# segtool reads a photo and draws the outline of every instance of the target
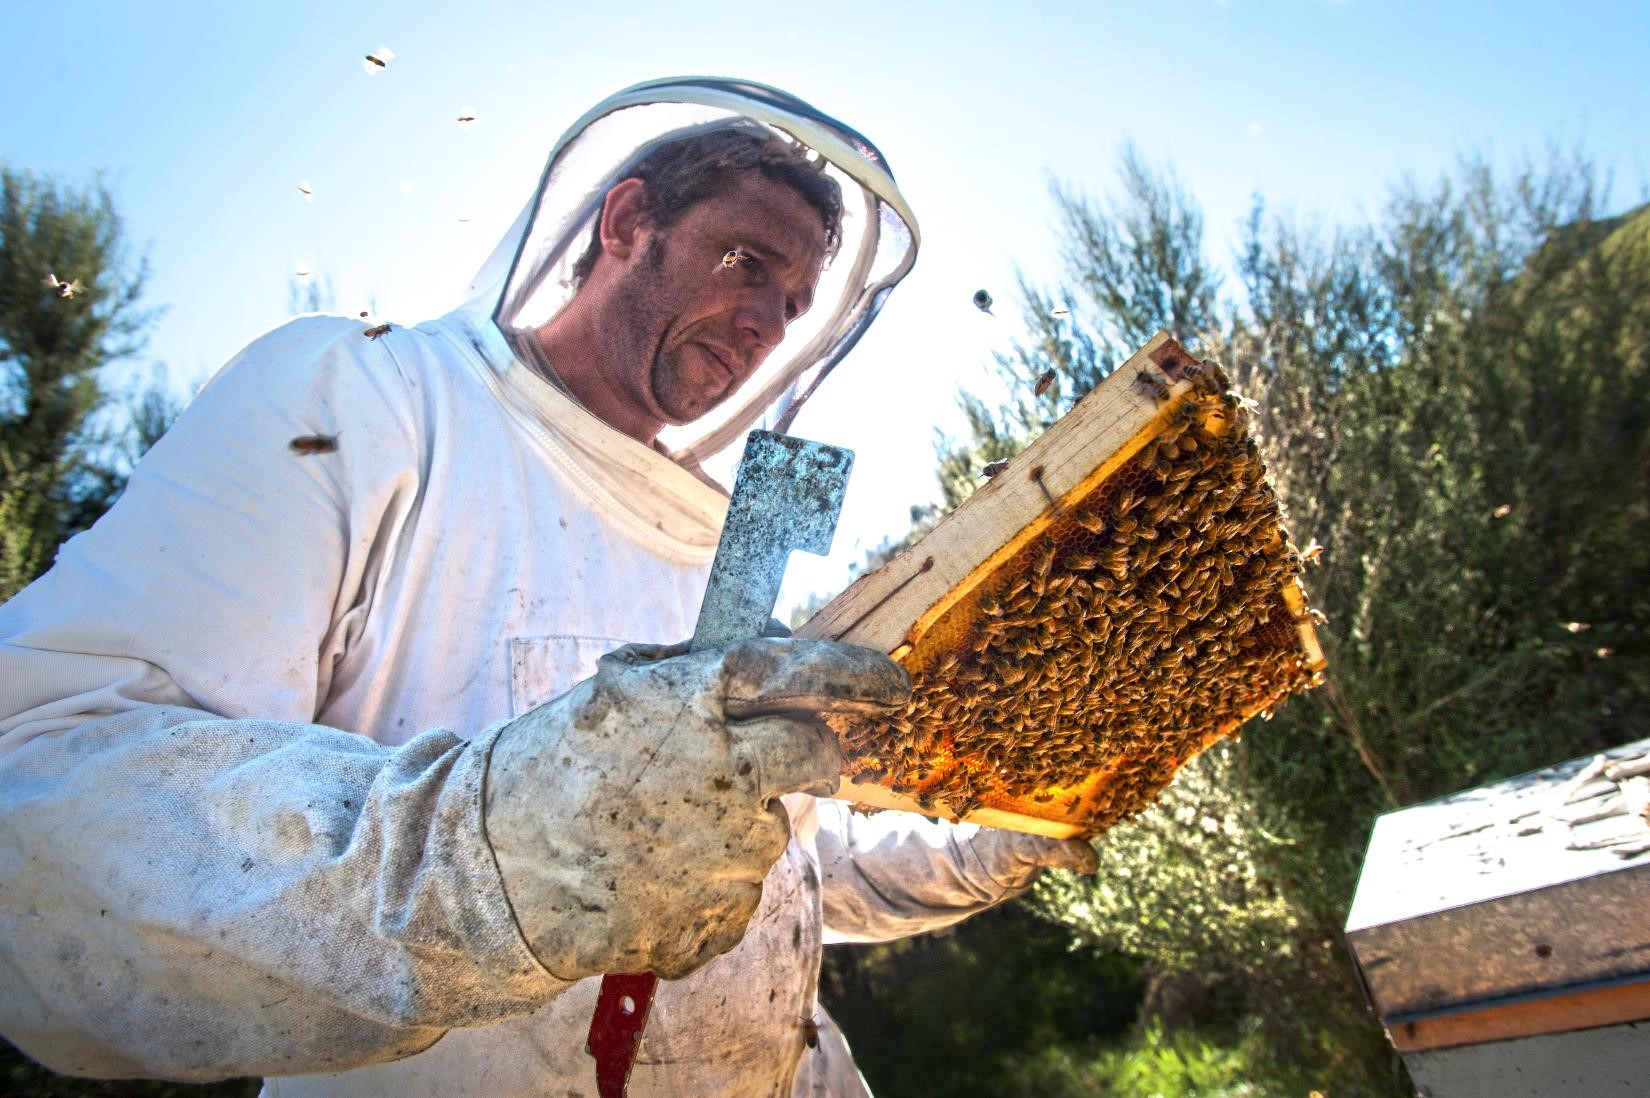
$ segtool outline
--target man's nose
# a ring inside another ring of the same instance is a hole
[[[761,292],[751,295],[742,303],[735,320],[741,331],[747,333],[752,343],[753,364],[766,357],[783,339],[787,321],[787,309],[784,293],[763,288]]]

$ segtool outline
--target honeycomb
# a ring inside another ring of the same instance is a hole
[[[1319,679],[1322,665],[1299,580],[1304,561],[1285,536],[1280,509],[1249,426],[1249,412],[1217,364],[1186,362],[1175,371],[1191,384],[1166,404],[1139,450],[1093,485],[1079,484],[1005,560],[997,561],[895,656],[913,676],[912,702],[890,724],[841,722],[834,725],[851,762],[847,780],[904,794],[931,813],[963,818],[982,808],[1072,824],[1073,834],[1092,835],[1145,809],[1195,754]],[[1142,370],[1139,380],[1161,401],[1169,388]]]

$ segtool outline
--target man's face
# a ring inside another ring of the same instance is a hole
[[[647,239],[617,285],[613,340],[624,375],[619,380],[627,397],[652,418],[674,424],[691,423],[732,395],[780,342],[789,323],[809,307],[825,256],[826,236],[819,214],[792,188],[750,171],[725,194],[695,203],[667,230],[645,229]],[[722,258],[736,249],[749,258],[727,267]]]

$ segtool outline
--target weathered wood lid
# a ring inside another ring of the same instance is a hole
[[[1650,740],[1642,740],[1591,759],[1583,758],[1387,814],[1377,821],[1347,925],[1348,938],[1373,1003],[1400,1050],[1438,1047],[1650,1018],[1650,790]]]

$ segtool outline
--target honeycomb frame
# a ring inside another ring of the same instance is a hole
[[[836,796],[867,809],[892,808],[1058,837],[1092,835],[1146,808],[1187,761],[1295,691],[1317,684],[1325,663],[1300,581],[1301,557],[1290,543],[1242,406],[1217,365],[1199,362],[1162,331],[920,541],[851,586],[796,632],[879,648],[912,672],[913,704],[889,723],[832,723],[851,762]]]

